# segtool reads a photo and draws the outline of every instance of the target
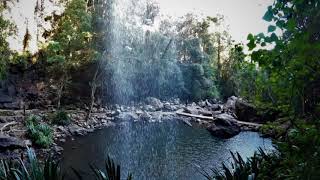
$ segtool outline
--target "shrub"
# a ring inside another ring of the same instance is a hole
[[[50,157],[45,160],[43,164],[39,162],[33,150],[32,149],[28,149],[28,157],[27,162],[22,161],[21,159],[19,160],[2,160],[0,163],[0,179],[7,180],[21,180],[19,179],[26,180],[58,180],[63,179],[60,167],[58,162],[54,160]]]
[[[60,180],[65,179],[65,174],[62,173],[61,168],[59,162],[54,160],[51,156],[45,159],[43,163],[39,161],[35,154],[33,150],[28,148],[27,153],[28,151],[27,161],[22,161],[21,159],[1,160],[0,163],[0,179],[3,180]],[[120,166],[114,163],[114,161],[108,157],[106,161],[105,167],[105,171],[102,170],[92,165],[91,168],[94,175],[95,179],[100,180],[121,180],[121,175]],[[78,170],[72,168],[73,171],[78,179],[84,179],[82,175],[80,174]],[[126,179],[131,180],[133,179],[132,175],[129,173]]]
[[[51,115],[52,116],[48,118],[50,118],[52,123],[58,125],[63,125],[61,126],[69,125],[70,123],[70,117],[67,112],[63,110],[60,110],[56,112]]]
[[[93,171],[95,179],[100,180],[118,180],[123,179],[125,178],[121,178],[121,170],[120,165],[118,165],[108,156],[105,162],[105,171],[104,171],[101,169],[100,169],[94,165],[92,165],[90,166],[92,171]],[[78,178],[79,179],[83,179],[82,175],[77,170],[73,169],[72,169],[75,174]],[[130,172],[127,176],[126,180],[132,180],[133,178],[133,176]]]
[[[270,179],[270,177],[275,178],[276,176],[274,173],[276,168],[279,166],[279,156],[275,154],[267,154],[261,149],[255,153],[253,157],[250,158],[245,161],[240,155],[239,153],[231,153],[232,157],[231,167],[223,163],[222,165],[222,169],[212,169],[212,174],[204,171],[203,174],[206,179],[211,180],[215,179],[218,180],[242,180],[253,179],[251,180],[260,179]]]
[[[41,118],[38,116],[32,115],[27,118],[26,123],[28,131],[27,130],[28,134],[27,134],[35,144],[41,147],[49,147],[53,142],[53,131],[51,128],[51,127],[44,123],[41,123]]]

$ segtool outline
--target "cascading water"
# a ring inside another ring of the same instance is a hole
[[[158,10],[154,3],[148,0],[110,0],[108,4],[106,11],[109,11],[107,21],[107,26],[106,51],[105,55],[106,59],[105,78],[105,98],[117,103],[127,103],[133,100],[139,100],[147,96],[154,96],[159,97],[172,96],[182,89],[178,87],[183,82],[180,70],[177,64],[174,42],[172,37],[165,36],[158,31],[156,23],[156,18]]]

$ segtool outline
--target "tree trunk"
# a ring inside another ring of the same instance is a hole
[[[221,38],[219,34],[218,36],[218,40],[216,41],[218,41],[217,56],[217,65],[218,73],[218,77],[221,78],[221,68],[222,70],[221,65],[221,50],[222,52],[221,47]]]
[[[57,109],[60,109],[61,105],[61,99],[63,92],[64,87],[66,82],[66,75],[63,75],[61,79],[60,78],[59,86],[57,92],[58,99],[57,100]]]
[[[95,100],[96,88],[97,90],[98,84],[98,76],[100,68],[101,63],[101,59],[97,66],[96,70],[92,79],[91,84],[90,82],[91,90],[90,103],[88,111],[86,117],[86,121],[90,120],[91,114]]]

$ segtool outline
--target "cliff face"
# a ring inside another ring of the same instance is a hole
[[[53,30],[56,19],[64,12],[64,5],[58,0],[12,0],[8,1],[4,1],[5,6],[4,17],[11,21],[16,27],[16,33],[8,38],[9,45],[11,49],[18,52],[27,51],[33,54],[37,52],[43,43],[47,42],[51,31]]]

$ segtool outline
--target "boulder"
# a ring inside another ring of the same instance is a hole
[[[81,136],[87,134],[87,133],[86,129],[79,126],[75,124],[72,124],[68,126],[69,132],[73,135],[79,135]]]
[[[212,112],[207,110],[203,110],[205,109],[201,110],[200,109],[199,114],[205,116],[210,116],[211,117],[212,116]]]
[[[235,103],[235,112],[237,117],[239,121],[252,122],[261,122],[261,118],[258,114],[256,109],[253,105],[246,102],[238,99]]]
[[[177,98],[173,100],[173,102],[175,105],[179,105],[181,103],[179,98]]]
[[[175,105],[169,103],[165,103],[164,106],[164,110],[169,111],[174,111],[178,110],[178,107]]]
[[[227,101],[224,105],[223,107],[224,111],[230,111],[234,112],[235,110],[235,104],[238,98],[234,96],[230,96],[232,97],[229,97]]]
[[[203,111],[203,109],[195,104],[193,104],[190,106],[184,107],[184,112],[192,114],[199,115],[200,113],[198,112]]]
[[[144,121],[149,121],[153,118],[152,117],[149,113],[145,112],[140,115],[140,119]]]
[[[12,150],[13,149],[21,149],[26,148],[26,147],[23,141],[17,138],[9,136],[1,135],[0,136],[0,147],[1,151],[8,149]]]
[[[143,108],[143,110],[147,111],[152,112],[156,111],[156,108],[154,106],[150,105],[145,105]]]
[[[147,98],[146,99],[146,103],[154,107],[156,109],[154,110],[159,110],[163,108],[163,103],[158,99],[153,97],[149,97]]]
[[[9,103],[3,103],[1,108],[15,110],[22,109],[22,106],[20,102],[16,101]]]
[[[217,118],[214,122],[214,123],[207,127],[207,130],[214,136],[220,138],[227,139],[232,137],[240,133],[241,129],[239,125],[238,125],[233,117],[227,114],[221,114],[215,117]]]
[[[151,117],[152,122],[153,121],[160,122],[162,119],[163,115],[161,111],[158,111],[150,113]]]
[[[198,104],[200,107],[205,107],[206,105],[206,101],[199,101]]]
[[[116,118],[117,120],[126,121],[134,121],[139,119],[139,116],[134,112],[123,112],[119,114]]]
[[[222,105],[216,104],[210,104],[212,105],[207,107],[212,111],[218,111],[222,109],[221,106]]]

